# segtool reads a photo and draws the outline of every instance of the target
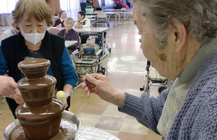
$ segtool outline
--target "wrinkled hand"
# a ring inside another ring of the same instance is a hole
[[[91,75],[87,74],[83,79],[83,81],[87,81],[81,86],[85,89],[85,93],[86,91],[88,98],[90,95],[90,93],[95,93],[104,100],[108,101],[109,96],[110,92],[112,92],[113,89],[108,82],[107,77],[103,75],[98,75],[94,78],[93,79],[93,75]]]
[[[68,106],[67,102],[67,98],[65,98],[61,101],[63,101],[65,106],[64,107],[65,110]],[[70,98],[70,97],[69,96],[69,98]]]
[[[88,74],[82,79],[87,82],[86,83],[82,85],[88,97],[90,96],[90,93],[94,93],[98,95],[100,98],[104,100],[112,103],[120,107],[122,107],[124,102],[125,94],[117,91],[113,88],[112,87],[109,83],[107,77],[103,75],[99,75],[99,73],[94,79],[93,75],[90,75]]]
[[[17,104],[21,104],[24,103],[23,97],[22,96],[19,90],[18,89],[17,87],[15,90],[15,93],[12,98],[16,101]]]
[[[8,97],[14,94],[15,94],[15,90],[17,87],[17,85],[13,79],[14,78],[9,77],[5,75],[6,76],[0,76],[0,84],[1,86],[0,91],[0,95]]]
[[[17,85],[13,78],[9,77],[5,75],[6,76],[0,76],[0,84],[1,86],[0,91],[0,95],[10,98],[14,99],[18,104],[22,103],[24,102],[19,90],[18,91]]]

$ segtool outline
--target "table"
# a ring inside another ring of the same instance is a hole
[[[121,25],[120,20],[120,16],[121,12],[104,12],[108,15],[115,15],[115,26]],[[119,23],[117,25],[117,16],[119,16]],[[109,18],[110,20],[110,17]]]
[[[110,29],[106,27],[92,27],[90,28],[74,28],[75,31],[79,33],[102,33]]]
[[[108,30],[110,29],[106,27],[92,27],[90,28],[74,28],[74,30],[80,34],[83,33],[97,33],[101,34],[102,38],[102,44],[103,52],[104,56],[101,58],[103,58],[108,54],[105,54],[104,43],[104,39],[105,41],[104,37],[104,33]]]
[[[93,14],[86,14],[86,16],[92,15],[96,15],[97,17],[97,14],[95,13],[91,13]]]
[[[120,14],[124,14],[124,20],[128,20],[128,14],[131,10],[132,9],[127,9],[123,10],[119,9],[104,9],[104,12],[120,12]]]
[[[73,45],[77,43],[77,41],[75,40],[73,41],[65,41],[65,46],[68,47]]]
[[[97,18],[97,15],[86,15],[85,17],[89,19],[96,18]]]
[[[126,12],[131,11],[131,9],[127,9],[123,10],[119,9],[104,9],[104,12]]]
[[[0,31],[3,31],[11,29],[11,27],[9,26],[5,26],[1,27],[0,25]]]
[[[90,23],[91,21],[95,21],[97,19],[97,15],[87,15],[84,17],[90,20]]]
[[[81,126],[80,127],[77,132],[75,138],[75,140],[121,140],[119,139],[113,135],[104,131],[93,127]]]

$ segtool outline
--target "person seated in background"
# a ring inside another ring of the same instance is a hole
[[[5,39],[13,35],[18,33],[19,31],[18,27],[14,24],[16,23],[11,23],[11,29],[4,31],[0,37],[0,42]]]
[[[78,14],[78,20],[75,24],[74,27],[77,28],[90,28],[91,27],[90,20],[86,18],[85,17],[85,13],[83,11],[79,11]],[[87,43],[86,42],[89,36],[87,35],[83,35],[81,38],[81,44]]]
[[[60,18],[55,21],[54,27],[61,28],[62,27],[66,27],[64,25],[64,21],[67,16],[65,11],[60,11],[59,16]]]
[[[80,43],[81,45],[79,34],[72,28],[74,24],[74,20],[70,17],[67,17],[64,21],[65,29],[62,30],[57,34],[62,37],[66,40],[73,41],[71,40],[76,40],[77,42],[76,44],[69,47],[68,46],[68,50],[70,54],[79,47]]]
[[[77,28],[87,28],[91,27],[90,20],[86,18],[85,17],[85,13],[83,11],[79,11],[78,14],[78,20],[75,24],[74,27]]]
[[[8,76],[13,78],[16,83],[25,76],[18,68],[17,64],[24,60],[35,58],[44,58],[50,60],[51,64],[48,69],[47,74],[53,76],[57,79],[56,88],[57,91],[62,90],[65,92],[67,92],[73,89],[78,80],[78,77],[73,66],[69,53],[65,46],[65,42],[63,38],[56,35],[51,34],[46,30],[48,26],[53,25],[52,13],[50,8],[48,4],[43,0],[19,0],[13,12],[13,16],[15,24],[19,27],[20,31],[19,33],[8,38],[2,41],[0,47],[0,75],[4,75],[7,74]],[[18,105],[14,100],[10,98],[6,98],[9,107],[15,118],[15,110]],[[65,105],[65,109],[68,110],[70,106],[70,96],[64,98],[63,101]]]

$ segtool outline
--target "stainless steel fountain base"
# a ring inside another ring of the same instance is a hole
[[[62,114],[62,118],[59,131],[56,135],[49,139],[50,140],[73,140],[75,137],[76,132],[77,132],[80,125],[80,121],[78,117],[73,113],[68,111],[64,111]],[[18,120],[19,119],[16,119],[7,126],[4,133],[4,140],[11,140],[10,136],[12,132],[13,134],[14,132],[13,136],[14,136],[13,140],[30,140],[25,134],[25,133],[22,128]]]

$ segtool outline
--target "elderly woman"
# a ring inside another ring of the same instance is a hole
[[[55,27],[59,28],[64,27],[66,27],[64,25],[64,21],[67,16],[65,11],[60,11],[59,15],[59,19],[56,20],[54,26]]]
[[[72,28],[74,25],[74,21],[71,17],[67,17],[65,20],[64,25],[65,25],[65,29],[62,30],[57,34],[62,37],[66,40],[76,40],[77,42],[76,44],[69,47],[68,46],[68,51],[69,49],[70,53],[77,49],[81,43],[80,42],[80,38],[78,33]]]
[[[152,62],[152,66],[156,68],[162,76],[164,76],[173,81],[168,89],[164,90],[157,98],[149,97],[146,92],[139,98],[126,93],[120,92],[111,87],[106,77],[99,74],[94,78],[89,75],[84,76],[84,80],[87,81],[83,86],[88,96],[93,92],[100,96],[101,98],[118,106],[119,111],[123,112],[135,117],[139,122],[161,135],[163,139],[172,140],[213,140],[217,138],[217,50],[217,0],[184,0],[180,1],[174,0],[135,0],[133,9],[134,21],[142,38],[141,48],[145,57]]]
[[[17,65],[20,61],[27,59],[36,58],[45,58],[51,60],[51,65],[48,70],[47,74],[54,76],[57,80],[56,90],[62,90],[65,92],[70,91],[74,87],[77,82],[78,78],[73,66],[68,52],[64,44],[64,39],[60,37],[51,34],[46,30],[47,26],[53,25],[51,10],[44,0],[19,0],[13,12],[13,16],[15,23],[19,26],[20,32],[17,34],[6,39],[2,41],[0,48],[0,75],[8,74],[8,76],[12,77],[17,83],[24,76],[18,68]],[[18,104],[12,99],[7,98],[7,102],[15,118],[15,110]],[[68,109],[70,105],[70,97],[63,99],[66,109]]]

